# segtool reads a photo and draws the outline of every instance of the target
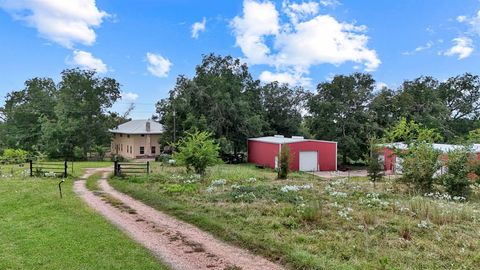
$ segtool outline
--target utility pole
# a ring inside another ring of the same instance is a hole
[[[174,109],[173,114],[173,124],[174,128],[173,135],[173,141],[175,144],[176,140],[176,112]]]

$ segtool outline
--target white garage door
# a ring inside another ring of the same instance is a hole
[[[299,167],[300,171],[318,171],[318,155],[316,151],[301,151],[299,154]]]

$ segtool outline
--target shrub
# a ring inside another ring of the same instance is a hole
[[[161,162],[165,165],[167,165],[169,160],[173,157],[172,156],[168,154],[161,154],[155,157],[155,161],[160,162]]]
[[[123,162],[127,160],[123,157],[124,156],[119,155],[112,155],[111,157],[111,161],[115,162],[113,161]]]
[[[286,179],[288,176],[290,163],[291,159],[290,154],[290,149],[288,145],[282,145],[278,160],[279,160],[278,178],[281,179]]]
[[[441,176],[442,183],[446,190],[449,195],[454,196],[461,196],[467,199],[471,191],[470,186],[470,182],[468,178],[469,172],[470,174],[469,167],[468,152],[463,150],[456,150],[448,152],[448,158],[444,162],[448,171]]]
[[[317,200],[310,203],[302,209],[299,211],[300,215],[300,219],[305,222],[319,222],[322,220],[323,212],[322,204],[321,202]]]
[[[367,170],[368,176],[371,182],[373,182],[375,188],[377,182],[382,180],[383,176],[383,165],[380,161],[379,159],[380,155],[379,151],[380,150],[375,147],[372,146],[370,157],[369,155],[366,160],[367,162]]]
[[[432,191],[434,180],[434,175],[438,170],[440,165],[438,162],[439,152],[432,147],[431,144],[425,143],[421,143],[412,145],[407,152],[401,155],[403,158],[403,175],[401,180],[413,186],[417,190],[423,193]]]
[[[105,156],[108,150],[106,147],[98,145],[94,146],[94,149],[93,149],[97,156],[98,160],[102,160],[101,161],[105,158]]]
[[[191,171],[192,166],[196,174],[204,175],[207,167],[220,163],[219,154],[219,145],[215,143],[213,139],[211,139],[211,133],[196,131],[192,133],[187,133],[185,137],[178,143],[176,144],[178,151],[174,153],[173,157],[180,165],[184,165],[187,167],[187,171]]]
[[[23,163],[27,160],[28,152],[24,150],[20,149],[13,149],[9,148],[4,150],[3,154],[0,158],[2,162],[3,163],[7,163],[14,164]]]
[[[86,154],[85,154],[83,149],[77,146],[75,146],[73,150],[73,155],[75,160],[86,160]]]

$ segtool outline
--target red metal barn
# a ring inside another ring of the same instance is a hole
[[[267,167],[272,168],[278,167],[278,157],[280,150],[283,145],[287,145],[290,149],[291,160],[290,167],[292,171],[337,171],[337,142],[305,139],[296,135],[291,138],[286,138],[280,135],[277,135],[268,137],[252,138],[248,140],[248,162]]]
[[[393,143],[389,144],[383,145],[383,154],[381,157],[383,160],[384,166],[384,170],[389,173],[393,173],[402,174],[402,159],[395,154],[395,150],[400,151],[408,151],[408,145],[401,143]],[[432,147],[442,153],[440,158],[444,159],[448,158],[448,152],[458,149],[462,149],[464,146],[460,145],[444,144],[432,144]],[[480,160],[480,144],[473,144],[470,150],[471,152],[476,154],[478,159]]]

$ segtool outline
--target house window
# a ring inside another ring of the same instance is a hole
[[[121,147],[120,151],[123,152],[123,144],[121,144],[121,146],[120,149]]]
[[[157,147],[153,146],[151,148],[151,154],[155,154],[156,152],[156,148]]]
[[[130,138],[130,135],[127,135],[127,138]]]
[[[142,134],[141,133],[141,137],[144,137],[146,135]]]
[[[123,137],[123,134],[120,134],[120,137]]]
[[[144,153],[144,148],[142,145],[140,148],[140,154],[143,155]]]
[[[129,146],[127,144],[126,148],[127,146],[126,150],[128,154],[129,152]]]
[[[133,153],[132,146],[130,146],[130,153]]]

